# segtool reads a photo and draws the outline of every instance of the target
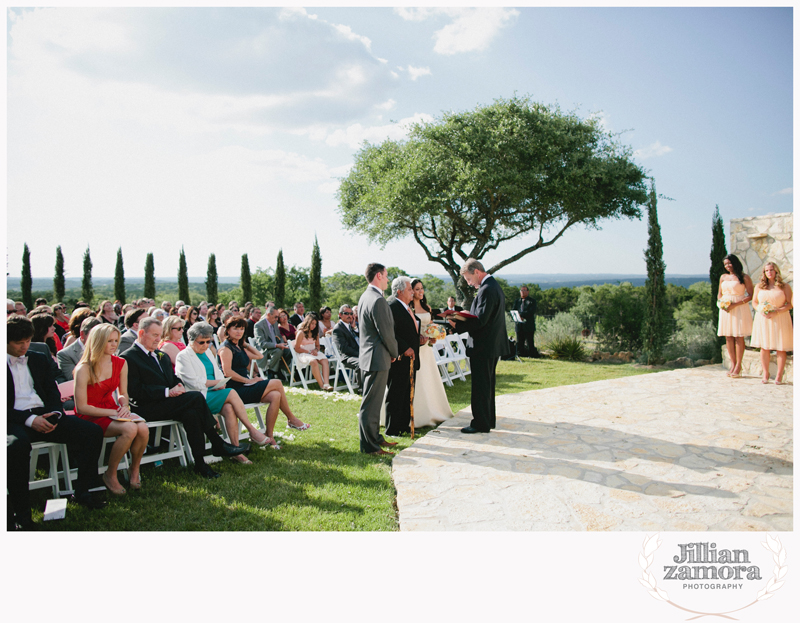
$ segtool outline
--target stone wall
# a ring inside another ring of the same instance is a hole
[[[783,279],[794,291],[793,280],[793,213],[782,213],[763,216],[734,219],[730,219],[730,252],[738,256],[743,261],[745,272],[750,275],[755,286],[760,279],[762,268],[767,261],[774,261],[779,267]]]

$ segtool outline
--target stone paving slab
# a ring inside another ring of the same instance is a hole
[[[792,385],[762,385],[757,378],[729,379],[720,366],[705,366],[500,396],[497,400],[497,428],[490,434],[463,435],[459,430],[472,420],[467,408],[396,456],[393,466],[401,530],[673,531],[792,531],[793,501]]]

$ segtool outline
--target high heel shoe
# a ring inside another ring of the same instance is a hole
[[[109,482],[106,477],[107,472],[102,475],[102,480],[105,486],[110,493],[116,496],[121,496],[126,494],[126,491],[120,484],[118,489],[115,489]]]
[[[265,439],[261,442],[256,441],[251,435],[251,441],[260,447],[264,447],[270,443],[271,438],[265,435]]]
[[[296,430],[303,431],[307,430],[310,428],[310,424],[306,423],[304,423],[300,426],[293,425],[291,422],[288,422],[288,427]]]

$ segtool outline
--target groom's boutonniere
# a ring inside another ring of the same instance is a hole
[[[161,360],[164,354],[163,352],[159,351],[157,354],[159,360]]]

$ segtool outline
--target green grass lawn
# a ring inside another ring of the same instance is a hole
[[[172,531],[195,530],[390,531],[398,529],[395,502],[396,493],[391,477],[391,457],[381,458],[360,454],[357,421],[358,402],[336,400],[311,391],[307,395],[289,394],[290,405],[297,416],[313,425],[310,430],[302,432],[287,430],[285,417],[280,415],[276,431],[295,438],[285,438],[280,451],[255,449],[248,455],[254,464],[249,466],[226,461],[213,465],[223,476],[211,482],[196,476],[172,459],[159,468],[149,464],[142,469],[143,489],[120,498],[109,497],[110,505],[102,511],[91,511],[70,503],[65,520],[42,523],[42,510],[50,489],[33,491],[34,519],[42,530],[141,530]],[[497,395],[621,377],[650,372],[630,365],[610,365],[526,359],[521,362],[500,362],[498,368]],[[470,379],[465,382],[456,380],[454,387],[446,389],[454,413],[469,405]],[[397,447],[398,451],[411,445],[410,437],[401,437]],[[433,429],[425,428],[417,431],[418,438]]]

